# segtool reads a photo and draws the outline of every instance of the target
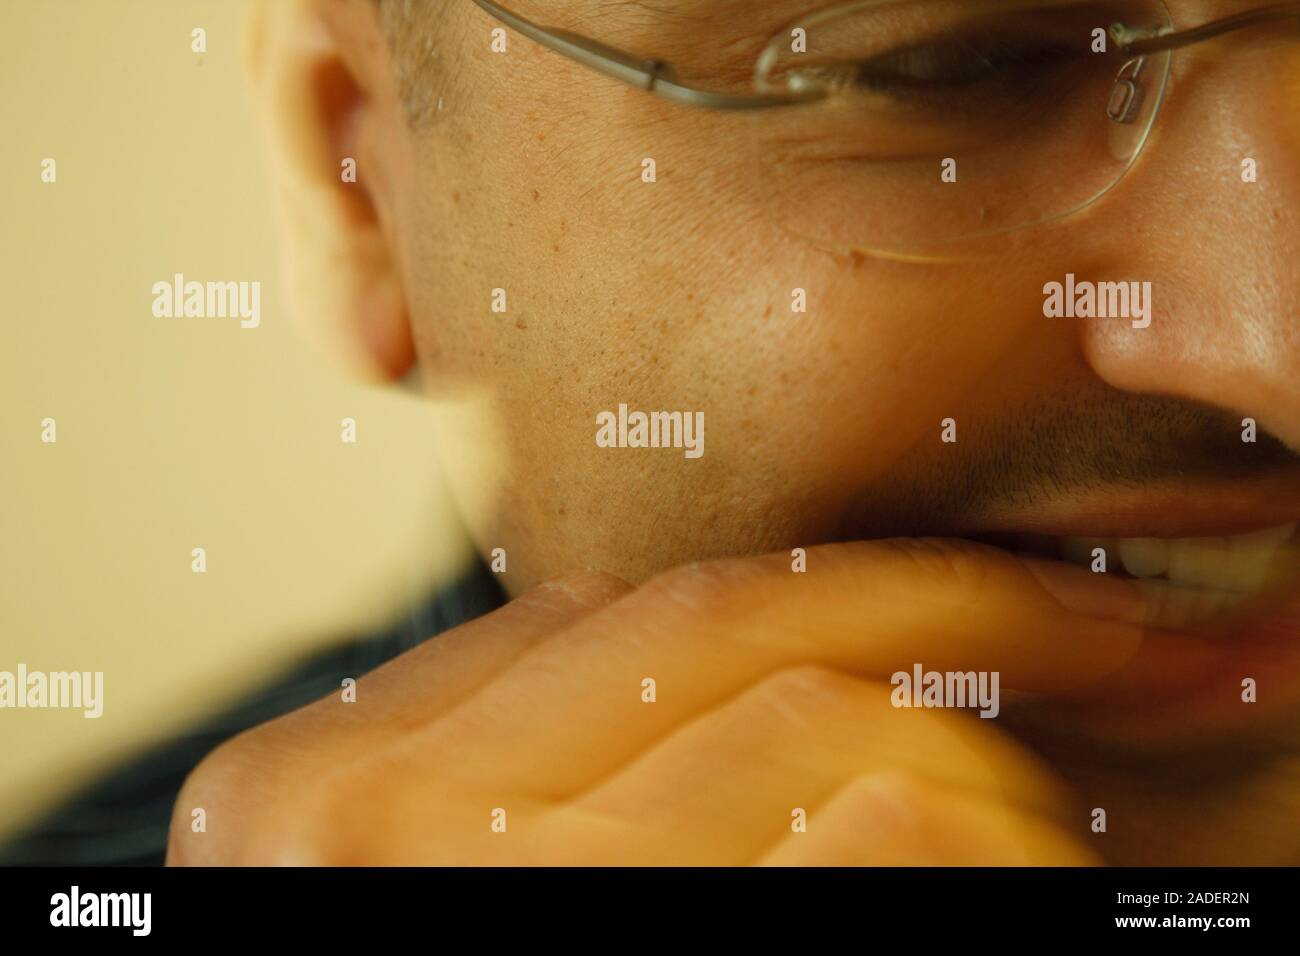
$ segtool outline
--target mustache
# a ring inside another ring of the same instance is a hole
[[[971,523],[982,513],[1064,497],[1073,492],[1109,487],[1137,488],[1163,483],[1225,483],[1279,472],[1300,471],[1300,454],[1258,426],[1252,442],[1243,441],[1243,415],[1170,397],[1130,394],[1099,383],[1092,388],[1048,395],[1009,411],[962,417],[959,443],[938,448],[929,433],[914,448],[913,453],[866,491],[860,507],[846,517],[837,538],[942,535]]]
[[[1064,487],[1098,484],[1103,481],[1156,482],[1174,479],[1217,480],[1248,477],[1276,469],[1300,468],[1300,455],[1269,433],[1257,427],[1253,443],[1243,440],[1245,417],[1178,399],[1113,392],[1104,402],[1065,399],[1033,410],[1001,437],[1027,452],[1008,463],[1006,454],[985,455],[976,460],[976,466],[1011,467],[1008,478],[1051,483]]]

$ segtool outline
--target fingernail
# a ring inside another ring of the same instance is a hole
[[[1129,581],[1108,575],[1104,572],[1095,572],[1061,561],[1028,558],[1023,560],[1026,568],[1046,591],[1067,611],[1088,617],[1139,624],[1145,620],[1146,602],[1140,590]]]

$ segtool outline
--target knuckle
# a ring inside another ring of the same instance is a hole
[[[891,767],[859,776],[847,788],[848,792],[863,796],[868,804],[886,804],[896,807],[919,809],[929,806],[936,795],[936,789],[933,783],[914,771],[899,767]]]
[[[545,581],[522,596],[520,600],[546,602],[554,599],[556,595],[583,606],[598,606],[609,602],[631,590],[631,585],[623,579],[604,571],[590,569],[573,572]]]
[[[988,582],[992,562],[999,564],[1012,559],[1007,553],[990,546],[962,539],[932,538],[895,538],[875,542],[877,546],[885,550],[887,556],[895,558],[928,579],[943,582],[945,586],[966,589],[978,589]]]
[[[751,741],[763,740],[765,747],[805,746],[815,748],[819,753],[845,749],[837,741],[844,731],[869,726],[869,715],[864,709],[863,682],[830,668],[812,664],[799,664],[773,672],[749,688],[727,705],[714,712],[710,718],[720,733],[737,735],[736,739]]]
[[[696,562],[676,567],[662,573],[650,580],[642,589],[643,594],[653,600],[687,609],[697,609],[710,605],[719,605],[752,593],[750,589],[756,578],[766,572],[757,562],[738,559],[721,559],[707,562]]]
[[[300,788],[276,803],[275,807],[259,830],[255,850],[258,863],[277,866],[315,866],[338,865],[345,862],[337,853],[338,834],[348,832],[349,821],[339,819],[334,787],[326,780],[322,785],[310,788]]]
[[[372,759],[374,755],[357,755],[324,781],[324,785],[303,792],[285,809],[270,851],[272,862],[289,865],[338,866],[381,865],[409,859],[438,826],[424,811],[431,805],[441,808],[441,814],[454,815],[458,792],[424,761],[402,755],[384,752],[381,759]]]
[[[274,855],[284,809],[303,789],[284,754],[278,754],[269,740],[268,724],[248,730],[217,747],[202,759],[185,780],[174,804],[169,832],[168,861],[180,865],[200,865],[210,863],[249,862],[251,853]],[[196,832],[191,826],[195,810],[202,810],[206,828]]]
[[[237,795],[245,791],[244,772],[238,765],[236,740],[222,745],[204,757],[185,779],[174,803],[169,827],[167,858],[172,865],[198,865],[217,861],[212,852],[217,841],[222,852],[230,852],[233,844],[225,835],[218,841],[210,840],[208,828],[230,817],[229,808],[234,805]],[[205,830],[196,832],[191,826],[196,813],[201,811],[205,820]]]
[[[815,664],[800,664],[777,671],[767,677],[754,687],[752,694],[761,703],[779,703],[784,707],[795,705],[810,709],[823,706],[856,688],[857,681],[831,668]]]
[[[224,743],[205,756],[185,780],[179,795],[178,804],[185,802],[208,809],[219,806],[232,795],[244,789],[244,781],[248,771],[248,761],[246,754],[249,746],[241,735]]]
[[[908,833],[914,835],[926,831],[936,821],[944,818],[943,802],[934,784],[913,771],[897,767],[887,767],[864,773],[854,778],[838,792],[833,801],[849,814],[884,822],[891,831],[897,834]]]

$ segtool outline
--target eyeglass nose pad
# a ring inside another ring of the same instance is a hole
[[[1131,124],[1136,121],[1145,101],[1145,89],[1142,83],[1142,74],[1147,61],[1147,57],[1139,57],[1126,62],[1118,73],[1113,87],[1107,111],[1109,117],[1112,121],[1123,124]]]
[[[1136,121],[1145,97],[1144,89],[1141,84],[1141,73],[1146,61],[1144,56],[1127,61],[1117,74],[1107,106],[1107,115],[1112,121],[1122,124],[1131,124]]]

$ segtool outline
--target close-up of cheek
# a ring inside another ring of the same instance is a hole
[[[684,559],[768,550],[824,539],[861,505],[864,491],[917,453],[940,447],[948,422],[972,414],[974,404],[995,413],[1041,374],[1043,355],[1028,355],[1025,341],[1070,336],[1066,328],[1048,330],[1042,317],[1041,277],[1064,272],[1052,262],[1065,252],[1026,243],[1014,255],[992,261],[922,262],[838,250],[803,234],[791,210],[824,201],[816,182],[793,194],[768,188],[746,150],[718,154],[728,132],[748,143],[755,121],[751,118],[685,113],[617,94],[609,101],[540,113],[486,85],[476,92],[489,119],[474,123],[474,142],[492,159],[483,168],[450,168],[456,150],[429,159],[419,169],[418,186],[437,200],[417,221],[424,237],[445,232],[463,237],[454,256],[429,238],[412,241],[417,340],[424,360],[426,388],[444,389],[449,382],[493,394],[513,466],[506,472],[530,476],[543,464],[554,483],[539,488],[532,480],[505,489],[502,512],[515,535],[544,524],[558,542],[546,558],[562,563],[597,550],[637,579]],[[707,455],[685,461],[681,450],[652,449],[635,458],[596,444],[597,415],[662,411],[702,417]],[[655,546],[628,556],[592,531],[617,516],[620,526],[655,539]],[[543,260],[509,254],[515,248],[546,248]],[[850,205],[834,212],[850,224],[861,212]],[[669,522],[674,536],[650,534]],[[483,533],[509,537],[510,527]]]

